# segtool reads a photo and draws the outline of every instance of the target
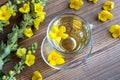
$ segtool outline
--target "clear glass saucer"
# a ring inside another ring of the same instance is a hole
[[[83,63],[85,63],[88,58],[92,53],[91,54],[93,47],[93,41],[91,36],[90,41],[90,42],[87,47],[83,50],[78,51],[77,53],[71,54],[67,54],[61,53],[61,54],[64,58],[65,59],[65,63],[60,65],[54,66],[50,65],[47,59],[48,56],[51,51],[52,50],[56,50],[52,47],[51,47],[50,43],[48,41],[46,35],[45,38],[43,40],[41,47],[41,55],[46,64],[47,64],[51,67],[55,69],[62,70],[70,69],[78,66]]]

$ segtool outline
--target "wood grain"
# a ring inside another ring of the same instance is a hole
[[[37,58],[35,63],[36,64],[31,67],[27,67],[20,73],[22,74],[17,75],[17,80],[31,80],[31,77],[33,73],[35,70],[39,70],[42,73],[44,80],[120,80],[120,40],[118,39],[113,39],[108,31],[110,25],[114,24],[118,24],[120,25],[120,2],[119,0],[110,0],[115,2],[115,8],[111,11],[114,15],[114,17],[112,20],[105,22],[104,23],[97,20],[97,16],[100,11],[102,10],[101,8],[103,4],[106,0],[99,0],[99,2],[95,4],[91,3],[92,2],[87,2],[87,0],[84,0],[84,4],[81,8],[80,10],[76,11],[69,8],[68,9],[69,0],[49,0],[45,8],[46,13],[47,13],[45,21],[40,25],[40,29],[39,30],[35,32],[35,34],[32,38],[28,39],[29,38],[19,40],[19,45],[26,47],[27,47],[34,42],[38,42],[39,45],[37,50],[36,55]],[[46,34],[47,27],[50,21],[56,16],[63,13],[67,13],[66,12],[74,13],[79,15],[85,18],[89,23],[94,24],[94,28],[92,34],[94,41],[94,50],[92,51],[93,55],[89,58],[85,64],[80,65],[76,68],[70,70],[62,71],[55,70],[49,67],[43,60],[40,54],[40,51],[41,43]],[[5,64],[4,69],[6,72],[11,69],[12,69],[15,64],[18,60],[14,55],[13,57],[14,59],[10,61],[11,62]],[[1,3],[5,1],[4,0],[0,0],[0,4],[3,4]],[[0,39],[6,39],[1,37],[3,36],[0,35]]]

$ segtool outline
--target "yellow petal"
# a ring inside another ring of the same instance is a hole
[[[70,4],[70,8],[74,8],[74,5],[72,4]]]
[[[110,13],[108,16],[109,21],[110,20],[113,19],[113,14]]]
[[[36,13],[38,13],[42,11],[43,10],[43,6],[39,3],[35,3],[37,4],[34,4],[34,9]]]
[[[60,43],[61,39],[61,37],[57,37],[55,40],[55,43],[58,44]]]
[[[57,64],[61,64],[65,63],[65,60],[63,58],[59,58],[57,62]]]
[[[51,27],[52,29],[51,28],[52,32],[56,32],[54,33],[58,32],[58,26],[54,25]]]
[[[33,36],[33,32],[31,28],[32,27],[27,27],[25,31],[24,30],[24,34],[26,37],[30,37],[29,38]]]
[[[50,61],[50,65],[55,66],[56,64],[56,62],[54,61]]]
[[[60,30],[59,28],[60,32],[66,32],[66,27],[64,26],[60,26]]]
[[[114,2],[110,1],[106,1],[103,6],[103,9],[106,10],[112,10],[114,7]]]
[[[68,34],[62,34],[62,38],[64,39],[68,38]]]
[[[35,71],[32,77],[32,80],[42,80],[42,76],[40,72],[39,71]]]
[[[112,33],[116,32],[115,31],[115,27],[118,26],[120,26],[116,24],[111,26],[110,25],[109,31]]]
[[[49,39],[53,40],[54,39],[56,38],[55,32],[54,34],[51,30],[48,34]]]
[[[115,33],[112,34],[113,38],[118,38],[118,34],[113,34]]]

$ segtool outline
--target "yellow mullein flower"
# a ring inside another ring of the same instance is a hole
[[[38,17],[34,19],[34,26],[37,31],[39,28],[41,18],[39,17]]]
[[[25,63],[27,66],[30,66],[34,64],[35,60],[35,56],[33,54],[29,53],[27,53]]]
[[[98,0],[89,0],[87,1],[92,1],[94,3],[98,2]]]
[[[113,14],[106,10],[102,10],[98,15],[98,19],[101,21],[106,22],[104,21],[111,20],[113,18]]]
[[[114,2],[110,1],[106,1],[103,6],[103,9],[106,10],[112,10],[114,7]]]
[[[52,50],[48,56],[47,60],[49,61],[50,65],[55,66],[60,64],[64,64],[65,62],[65,61],[62,55],[56,51],[54,50]]]
[[[40,3],[36,3],[35,5],[34,3],[34,11],[37,13],[41,12],[42,10],[43,12],[43,7]]]
[[[25,36],[30,38],[31,37],[33,36],[33,32],[31,28],[32,27],[27,27],[24,32],[24,34]]]
[[[10,7],[9,9],[6,5],[2,5],[4,6],[1,6],[0,11],[0,20],[9,20],[9,19],[13,13],[13,11]]]
[[[27,13],[31,10],[30,9],[29,3],[24,3],[26,4],[22,4],[24,5],[20,8],[19,9],[20,12],[23,13]]]
[[[14,71],[10,70],[9,73],[10,75],[14,73]]]
[[[118,38],[119,37],[120,39],[120,25],[115,24],[115,25],[110,26],[109,31],[110,32],[112,33],[113,38]]]
[[[77,10],[84,4],[83,0],[70,0],[70,6],[69,4],[70,8]]]
[[[26,54],[26,48],[18,48],[16,54],[19,58],[20,58]]]
[[[42,80],[42,76],[40,72],[39,71],[35,71],[32,77],[32,80]]]
[[[45,18],[46,13],[44,11],[40,11],[42,12],[37,13],[37,15],[40,19],[41,17],[40,23],[41,21],[42,23]]]
[[[47,13],[43,12],[39,12],[38,15],[38,17],[34,19],[34,26],[37,31],[39,28],[40,23],[43,22],[44,18],[45,20],[45,14]]]
[[[7,78],[6,75],[3,75],[2,79],[5,80]]]
[[[61,40],[62,39],[66,39],[68,36],[69,35],[65,33],[66,31],[66,30],[65,26],[61,26],[59,27],[55,25],[54,25],[50,28],[52,28],[50,32],[48,33],[48,37],[52,40],[54,40],[56,44],[59,44]]]
[[[13,77],[13,80],[17,80],[16,77]]]

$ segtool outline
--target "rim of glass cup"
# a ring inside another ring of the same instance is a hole
[[[92,29],[90,27],[90,23],[87,22],[89,21],[87,21],[82,17],[76,14],[70,13],[64,13],[62,14],[61,14],[53,18],[48,25],[47,32],[47,39],[49,43],[51,46],[52,47],[56,50],[62,53],[67,53],[72,54],[70,53],[80,52],[81,50],[81,52],[85,49],[86,49],[90,42],[90,40],[92,33]],[[56,47],[53,45],[52,40],[49,39],[48,34],[50,30],[52,25],[54,22],[55,21],[59,19],[60,17],[65,16],[69,16],[69,15],[78,17],[79,18],[85,23],[89,31],[90,36],[89,37],[87,43],[83,46],[84,47],[77,50],[69,52],[63,52],[65,51],[60,50]]]

